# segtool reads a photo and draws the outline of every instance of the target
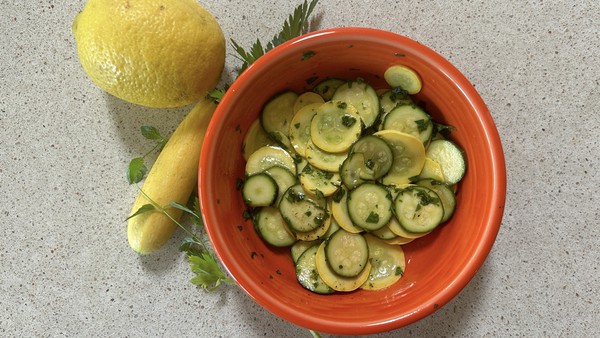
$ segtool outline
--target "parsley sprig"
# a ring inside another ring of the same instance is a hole
[[[180,228],[187,234],[180,245],[179,250],[186,253],[190,267],[195,276],[191,279],[191,283],[205,290],[210,291],[215,290],[223,283],[234,285],[236,284],[221,268],[207,238],[206,233],[201,215],[198,197],[194,196],[191,209],[186,206],[176,202],[170,202],[165,207],[158,204],[139,187],[135,181],[139,191],[151,202],[142,206],[127,219],[134,217],[146,212],[157,211],[161,212],[169,218]],[[168,212],[167,208],[175,208],[181,210],[188,215],[193,223],[191,227],[186,227]]]
[[[318,0],[313,0],[309,3],[305,0],[304,3],[296,7],[293,14],[285,21],[281,32],[273,37],[271,41],[264,46],[258,38],[249,51],[244,50],[238,43],[231,39],[231,42],[235,51],[238,55],[238,57],[243,63],[238,72],[240,75],[249,66],[268,51],[285,42],[308,32],[310,23],[309,18],[318,2]]]
[[[192,284],[209,291],[216,289],[223,283],[230,284],[236,284],[221,268],[215,255],[206,237],[206,233],[201,215],[198,198],[194,197],[191,208],[176,202],[171,202],[166,205],[160,205],[144,192],[138,184],[146,177],[147,169],[144,161],[152,152],[162,150],[168,140],[155,127],[144,125],[141,129],[141,133],[146,139],[154,141],[155,145],[145,154],[130,161],[127,172],[127,179],[130,184],[135,184],[138,189],[150,203],[144,204],[125,220],[127,220],[147,212],[160,211],[169,218],[187,234],[180,246],[180,251],[185,252],[192,271],[195,275],[191,280]],[[192,228],[185,226],[171,215],[167,209],[171,208],[179,209],[188,215],[192,222]]]

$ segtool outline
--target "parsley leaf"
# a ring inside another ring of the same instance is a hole
[[[368,223],[378,223],[380,218],[379,214],[373,211],[372,210],[368,216],[365,221]]]
[[[147,125],[145,125],[141,127],[141,132],[143,136],[147,139],[151,140],[155,140],[161,142],[165,141],[165,139],[160,133],[157,128]]]
[[[357,121],[353,116],[345,114],[345,115],[342,116],[342,125],[348,128],[352,127]]]
[[[126,220],[130,220],[129,219],[137,216],[143,213],[156,210],[156,208],[151,204],[144,204],[134,213],[127,218]]]
[[[415,122],[417,125],[418,130],[420,133],[423,132],[428,129],[431,124],[431,120],[427,119],[418,119],[420,120],[415,120]]]
[[[146,174],[148,170],[144,163],[144,157],[138,157],[131,160],[129,164],[127,173],[127,177],[129,184],[132,184],[140,182]]]
[[[435,122],[433,125],[434,127],[434,135],[439,133],[445,137],[449,137],[452,131],[456,130],[455,126],[447,125]]]

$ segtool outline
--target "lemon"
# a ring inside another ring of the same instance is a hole
[[[223,70],[225,58],[225,41],[223,33],[216,19],[195,0],[89,0],[82,11],[76,17],[72,26],[81,65],[93,82],[109,93],[126,101],[144,106],[161,108],[182,106],[197,101],[216,85]]]

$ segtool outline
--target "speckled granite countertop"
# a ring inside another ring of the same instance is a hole
[[[138,131],[142,124],[152,124],[165,131],[172,131],[191,107],[166,110],[139,108],[110,96],[91,84],[79,64],[71,31],[71,23],[85,1],[62,2],[48,0],[17,2],[1,1],[0,81],[0,222],[3,234],[0,238],[0,337],[183,337],[309,337],[309,333],[268,313],[235,286],[207,294],[188,283],[191,274],[184,258],[177,250],[179,234],[158,254],[140,258],[127,247],[124,221],[137,191],[123,179],[128,160],[143,153],[147,145]],[[489,258],[469,285],[456,298],[429,317],[405,328],[375,336],[380,337],[508,337],[590,337],[600,332],[600,226],[599,196],[600,176],[600,1],[407,1],[321,0],[317,8],[318,27],[365,26],[399,32],[428,46],[452,61],[473,83],[488,105],[503,140],[508,174],[508,191],[503,224]],[[248,47],[255,39],[269,40],[298,2],[260,1],[249,6],[247,0],[207,1],[201,3],[215,15],[227,36]],[[228,51],[226,71],[231,73],[239,61]]]

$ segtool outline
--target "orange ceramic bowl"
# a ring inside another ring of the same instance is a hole
[[[491,116],[483,101],[471,84],[459,71],[440,55],[420,43],[390,32],[364,28],[339,28],[310,33],[273,49],[248,68],[232,85],[218,107],[207,131],[200,160],[199,179],[200,200],[207,232],[217,254],[227,270],[243,290],[258,303],[274,314],[300,326],[322,332],[341,334],[368,334],[396,329],[414,322],[434,312],[453,298],[471,279],[483,263],[497,236],[503,212],[506,189],[505,163],[500,139]],[[297,281],[294,268],[288,248],[278,249],[266,245],[254,231],[252,223],[243,219],[244,204],[236,184],[244,174],[245,163],[240,150],[245,132],[257,117],[266,101],[283,90],[306,91],[320,80],[330,77],[349,79],[361,77],[376,87],[384,86],[383,73],[390,66],[398,63],[406,65],[417,71],[423,82],[423,88],[416,99],[426,104],[426,108],[435,120],[456,127],[452,137],[464,150],[468,163],[467,174],[458,186],[456,211],[451,220],[428,235],[404,246],[407,262],[405,273],[399,282],[384,290],[319,295],[303,289]]]

